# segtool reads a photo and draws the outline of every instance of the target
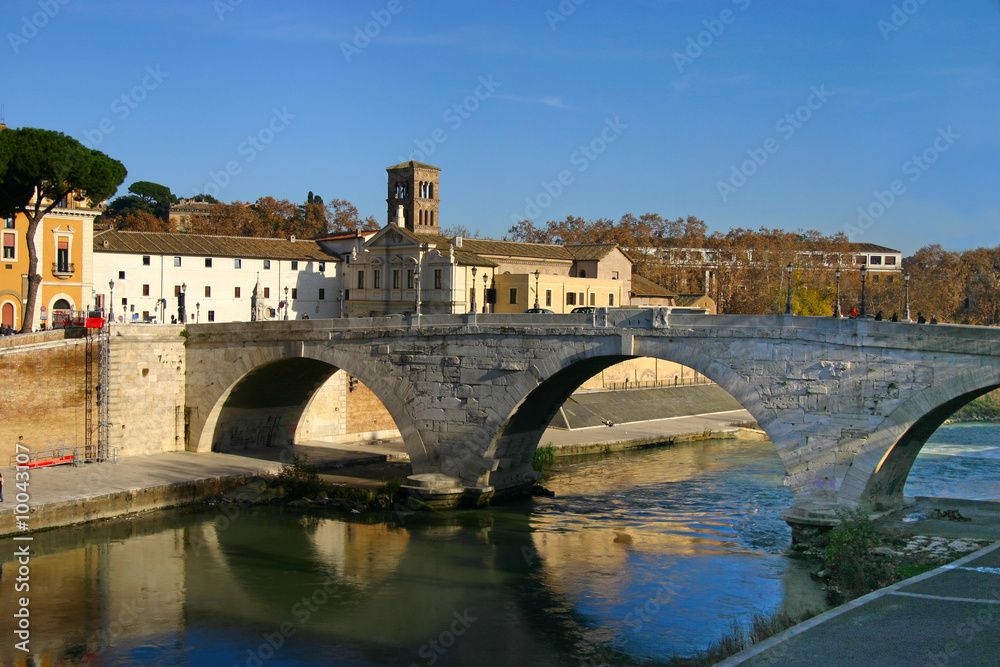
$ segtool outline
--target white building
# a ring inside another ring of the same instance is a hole
[[[339,259],[325,251],[316,241],[161,233],[116,231],[111,230],[94,233],[94,278],[93,305],[98,308],[111,307],[116,321],[152,321],[163,323],[181,319],[181,301],[184,305],[184,319],[188,322],[218,322],[339,317],[341,312]]]

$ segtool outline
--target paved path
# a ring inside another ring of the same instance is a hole
[[[720,663],[715,667],[758,667],[771,666],[790,667],[826,665],[841,667],[997,667],[1000,663],[1000,542],[938,569],[880,590],[834,609],[774,637],[751,649]]]

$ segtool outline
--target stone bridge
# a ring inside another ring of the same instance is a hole
[[[429,496],[451,496],[479,502],[523,492],[539,476],[531,469],[532,456],[551,417],[582,382],[609,366],[633,357],[652,357],[685,364],[713,380],[738,400],[767,432],[784,465],[795,503],[782,514],[793,527],[833,524],[836,510],[860,507],[873,513],[902,506],[904,482],[918,452],[931,434],[956,408],[1000,385],[1000,328],[784,316],[679,315],[655,309],[602,309],[591,315],[471,315],[190,325],[186,349],[187,447],[201,452],[222,447],[241,429],[263,433],[268,446],[292,444],[297,425],[315,391],[339,368],[359,379],[383,402],[402,435],[415,472],[407,484]]]

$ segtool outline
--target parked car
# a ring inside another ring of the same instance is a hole
[[[530,308],[524,311],[525,313],[538,314],[556,314],[551,309],[541,308]]]
[[[571,313],[594,313],[596,310],[596,308],[591,306],[585,306],[581,307],[577,307],[572,309]]]

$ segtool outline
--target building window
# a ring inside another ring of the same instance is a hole
[[[442,269],[434,269],[434,289],[442,289]]]
[[[241,269],[242,267],[242,261],[240,258],[236,258],[235,260],[234,258],[234,269]]]
[[[586,272],[585,270],[580,270],[579,273],[579,277],[581,278],[585,278],[587,277]]]
[[[118,273],[118,277],[120,280],[124,280],[126,275],[125,271],[119,271]]]
[[[548,289],[546,291],[545,303],[546,301],[546,307],[551,307],[552,305],[552,290]]]
[[[263,262],[263,269],[266,270],[270,270],[271,266],[271,263],[269,259],[264,259]]]
[[[291,270],[295,271],[298,270],[298,261],[296,260],[292,260],[291,263]]]
[[[293,299],[297,299],[297,288],[292,288],[291,291],[291,298]]]
[[[319,262],[318,265],[318,270],[321,274],[325,272],[326,263],[324,262]]]
[[[615,298],[614,293],[610,293],[609,296],[609,307],[614,307],[615,303]]]
[[[211,297],[211,286],[205,286],[204,295],[207,299]]]
[[[612,279],[614,280],[618,280],[619,278],[619,272],[617,271],[612,271],[611,274]]]
[[[263,290],[263,298],[267,299],[270,298],[270,291],[269,287],[264,287]]]
[[[151,257],[147,255],[142,257],[142,265],[145,266],[150,266],[151,264]]]
[[[325,298],[325,289],[321,288],[318,291],[318,299],[320,300],[324,300]]]
[[[400,269],[392,269],[392,289],[400,289]]]
[[[238,286],[234,288],[234,298],[238,298],[237,299],[241,298],[241,288]]]
[[[892,266],[896,265],[896,257],[894,256],[886,256],[884,264],[888,266]]]
[[[146,284],[145,283],[142,287],[142,296],[146,297],[150,296],[150,285]]]
[[[176,255],[173,259],[173,266],[178,267],[182,266],[182,264],[181,257],[177,256]]]
[[[407,289],[413,289],[415,282],[415,275],[413,269],[407,269]]]
[[[868,257],[859,255],[860,256],[856,256],[855,260],[856,264],[861,265],[865,265],[867,262],[867,258]]]
[[[576,294],[571,292],[567,292],[566,297],[566,306],[576,306]]]
[[[208,321],[210,322],[214,322],[215,320],[215,311],[213,310],[209,310],[208,313]]]
[[[517,288],[510,288],[509,293],[509,304],[513,305],[517,303]]]
[[[174,290],[174,296],[177,297],[181,294],[181,286],[179,285],[175,285]]]
[[[375,269],[377,270],[373,270],[373,278],[372,285],[374,289],[381,289],[381,270]]]
[[[145,322],[150,320],[150,315],[149,311],[142,311],[142,318]]]
[[[882,257],[880,256],[871,256],[870,259],[870,264],[873,265],[882,265]]]
[[[592,293],[588,296],[590,296],[589,301],[589,305],[591,306],[595,306],[596,304],[596,293]]]
[[[365,281],[364,279],[365,275],[363,270],[359,270],[357,273],[357,283],[356,285],[358,289],[364,289],[365,285]]]
[[[4,229],[15,229],[15,222],[13,217],[7,217],[4,221]]]
[[[205,268],[212,268],[212,258],[205,258]]]
[[[3,259],[7,259],[12,260],[16,259],[16,233],[3,233]]]

